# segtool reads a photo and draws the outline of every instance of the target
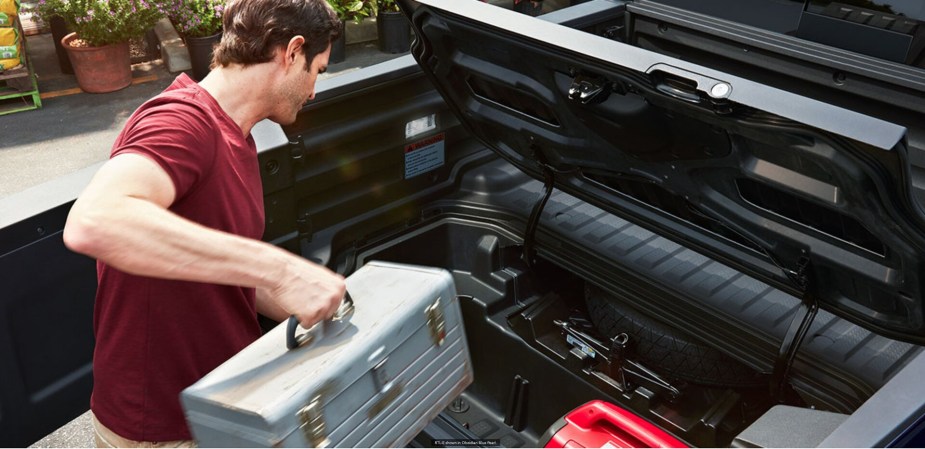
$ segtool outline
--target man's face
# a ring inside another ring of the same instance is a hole
[[[299,70],[293,70],[280,87],[281,97],[277,103],[279,107],[271,119],[282,124],[290,124],[294,122],[298,113],[304,104],[315,97],[315,85],[318,75],[325,72],[327,68],[331,48],[329,44],[325,51],[316,55],[309,65],[305,63],[305,55],[300,50],[296,58],[295,66],[303,69]]]

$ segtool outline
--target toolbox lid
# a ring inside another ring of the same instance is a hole
[[[417,36],[411,52],[465,126],[490,148],[534,177],[544,180],[544,171],[554,177],[555,187],[600,207],[654,229],[727,264],[879,333],[909,342],[925,343],[925,309],[923,305],[925,246],[925,217],[913,193],[910,153],[905,127],[877,118],[706,67],[478,2],[453,0],[404,0],[401,5],[410,18]]]

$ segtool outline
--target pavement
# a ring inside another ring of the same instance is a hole
[[[26,37],[27,52],[36,73],[42,100],[42,108],[0,116],[0,198],[7,196],[108,159],[111,145],[133,111],[145,101],[165,89],[179,73],[171,73],[162,59],[133,66],[133,84],[116,92],[101,94],[86,94],[77,87],[75,76],[61,73],[50,32]],[[346,61],[329,65],[328,71],[318,79],[326,79],[394,58],[402,55],[379,52],[375,40],[348,44]]]

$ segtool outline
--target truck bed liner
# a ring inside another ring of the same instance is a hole
[[[565,246],[567,242],[595,257],[604,257],[613,266],[618,266],[640,279],[651,279],[671,292],[662,303],[644,305],[649,311],[671,319],[670,309],[677,308],[676,298],[682,298],[712,311],[698,314],[700,320],[713,318],[710,328],[734,326],[760,337],[765,355],[775,354],[800,303],[799,299],[719,262],[556,189],[542,213],[538,249],[543,256],[556,260],[558,251],[550,245]],[[847,411],[858,406],[879,388],[901,367],[921,351],[921,347],[880,336],[820,309],[793,367],[795,386],[811,387],[809,379],[827,379],[842,384],[846,390],[837,411]],[[468,174],[462,184],[466,201],[481,203],[486,207],[501,209],[526,221],[532,207],[543,192],[543,183],[531,179],[506,161],[498,160]],[[737,347],[744,339],[726,339],[698,336],[719,345],[720,349],[738,355],[755,352],[756,348]],[[759,371],[770,372],[773,357],[750,361]],[[503,180],[505,186],[512,186],[512,178],[523,179],[516,187],[495,189],[486,180]],[[568,259],[580,267],[582,256]]]

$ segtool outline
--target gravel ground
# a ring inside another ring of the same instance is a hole
[[[91,448],[95,447],[94,433],[91,422],[90,412],[88,411],[51,434],[31,445],[30,448]]]

